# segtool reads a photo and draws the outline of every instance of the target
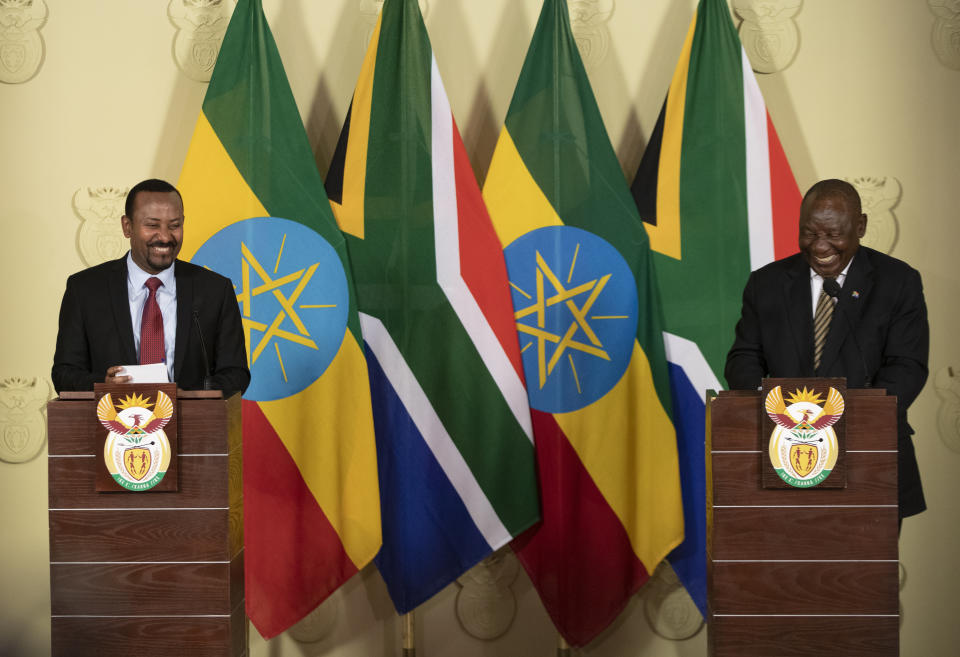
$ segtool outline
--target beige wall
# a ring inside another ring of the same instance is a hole
[[[899,238],[891,252],[922,271],[931,322],[930,382],[910,412],[930,511],[905,523],[900,546],[904,568],[902,654],[921,657],[954,655],[960,636],[954,602],[960,579],[960,508],[955,483],[960,451],[960,390],[945,368],[960,368],[960,348],[953,332],[960,321],[956,189],[960,174],[960,71],[943,65],[933,50],[931,34],[936,18],[924,0],[806,0],[794,18],[800,37],[796,59],[783,71],[757,76],[802,190],[823,177],[892,177],[900,181],[903,193],[892,212],[899,224]],[[40,30],[45,54],[37,75],[24,83],[0,84],[0,216],[4,229],[0,249],[0,306],[6,313],[0,350],[0,377],[49,377],[60,297],[66,275],[85,266],[77,249],[80,220],[71,203],[77,189],[102,186],[126,187],[145,177],[177,178],[206,86],[183,75],[172,54],[176,29],[167,16],[168,0],[45,0],[49,13]],[[472,162],[482,181],[540,8],[537,0],[428,0],[426,20],[441,71]],[[613,11],[597,22],[591,46],[606,53],[588,67],[606,124],[627,176],[633,175],[659,109],[695,4],[692,0],[582,0],[580,7]],[[266,10],[321,170],[325,172],[352,92],[375,7],[374,0],[265,0]],[[0,655],[44,655],[49,653],[49,597],[45,449],[23,464],[0,463]],[[367,569],[332,598],[327,614],[336,614],[332,631],[322,641],[303,645],[286,635],[268,644],[251,631],[254,657],[396,655],[400,628],[376,571]],[[456,585],[421,607],[417,620],[422,655],[552,655],[554,640],[549,621],[522,573],[512,587],[518,601],[517,618],[503,639],[485,643],[463,633],[455,617]],[[705,632],[680,643],[653,634],[643,614],[647,594],[638,595],[619,622],[582,654],[608,657],[705,655]],[[773,8],[799,4],[798,0],[766,0]],[[9,412],[0,404],[0,423]]]

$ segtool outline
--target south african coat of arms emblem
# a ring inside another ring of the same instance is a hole
[[[791,486],[801,488],[816,486],[825,480],[833,470],[839,455],[838,438],[832,427],[842,416],[845,405],[843,397],[834,387],[830,387],[825,404],[820,394],[804,388],[794,392],[785,400],[779,385],[770,390],[765,399],[765,409],[767,414],[776,425],[771,435],[769,445],[769,457],[774,470],[781,479]]]
[[[148,490],[158,485],[167,472],[171,458],[171,445],[163,429],[173,416],[173,402],[167,394],[158,390],[155,403],[151,403],[147,397],[134,393],[123,398],[115,405],[109,393],[103,395],[97,405],[97,416],[100,423],[110,431],[104,444],[103,458],[108,471],[116,483],[127,490],[136,491]]]

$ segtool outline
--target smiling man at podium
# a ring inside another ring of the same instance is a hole
[[[725,375],[730,388],[757,390],[763,377],[846,377],[849,388],[878,387],[897,397],[898,413],[899,518],[918,514],[926,508],[906,411],[922,389],[928,374],[929,329],[920,273],[902,261],[859,244],[867,225],[856,188],[842,180],[826,180],[816,183],[803,198],[799,222],[799,253],[770,264],[750,274],[743,295],[743,305],[734,343],[727,357]]]
[[[136,184],[128,194],[121,223],[124,234],[130,241],[130,250],[125,257],[93,267],[69,276],[61,305],[52,379],[57,391],[92,390],[95,382],[124,383],[132,379],[123,366],[164,363],[168,380],[185,389],[220,389],[227,395],[245,390],[250,380],[240,313],[230,280],[196,265],[176,259],[183,240],[184,216],[182,199],[176,188],[163,180],[151,179]]]

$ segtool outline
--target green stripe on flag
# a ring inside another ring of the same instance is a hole
[[[285,76],[278,50],[261,8],[253,12],[234,12],[239,18],[249,18],[243,30],[229,30],[220,50],[221,57],[238,64],[212,79],[203,104],[204,113],[240,172],[265,207],[274,215],[305,223],[319,232],[334,245],[343,240],[336,228],[312,151],[305,135],[293,95]],[[246,48],[250,33],[263,34],[266,57],[250,62],[254,54]],[[251,107],[251,112],[242,113],[235,111],[240,104]],[[251,116],[260,125],[249,125]],[[284,153],[284,158],[276,157],[276,153]]]
[[[654,257],[661,286],[665,322],[671,331],[697,343],[714,372],[723,373],[725,354],[732,343],[733,329],[739,317],[741,289],[750,269],[746,174],[746,145],[741,44],[724,2],[701,2],[691,52],[687,83],[680,170],[680,204],[682,256],[680,261],[655,252]]]
[[[361,311],[381,319],[476,479],[511,535],[527,527],[536,514],[537,482],[529,476],[534,447],[513,415],[458,317],[437,282],[433,207],[431,89],[432,52],[415,3],[387,2],[383,11],[372,96],[366,178],[364,238],[347,237]],[[523,453],[518,459],[504,456]]]

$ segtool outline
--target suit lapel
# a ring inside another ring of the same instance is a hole
[[[113,272],[108,278],[110,302],[122,352],[123,364],[135,364],[139,362],[134,339],[127,282],[128,275],[126,260],[126,256],[114,262]]]
[[[180,381],[186,348],[190,336],[193,307],[193,298],[194,294],[192,278],[188,274],[186,268],[177,261],[175,272],[177,291],[177,322],[174,364],[174,381]]]
[[[809,268],[802,256],[798,255],[796,263],[787,272],[782,299],[794,343],[795,349],[803,377],[812,374],[813,366],[813,321],[811,313],[812,304],[811,297]]]
[[[855,330],[859,324],[862,306],[866,301],[873,284],[873,268],[866,250],[862,246],[854,257],[838,299],[830,329],[825,344],[819,372],[829,372],[835,363],[851,327]],[[845,319],[840,315],[847,315]]]

